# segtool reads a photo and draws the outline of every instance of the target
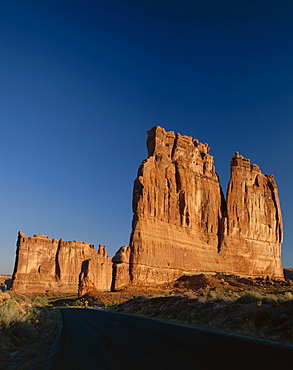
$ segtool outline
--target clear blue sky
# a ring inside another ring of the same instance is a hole
[[[274,174],[278,185],[284,219],[285,235],[283,254],[283,267],[293,267],[293,203],[292,199],[293,81],[293,1],[249,1],[95,0],[0,0],[0,35],[1,41],[0,60],[1,188],[0,211],[0,273],[12,273],[17,235],[19,229],[29,236],[38,233],[59,239],[77,240],[106,245],[108,253],[111,257],[121,245],[128,245],[132,218],[132,188],[139,164],[147,157],[145,142],[147,130],[156,125],[209,143],[220,179],[225,192],[229,175],[230,160],[236,150],[259,166],[264,174]]]

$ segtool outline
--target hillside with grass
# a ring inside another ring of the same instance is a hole
[[[41,368],[43,364],[47,363],[54,344],[61,322],[61,317],[58,310],[53,310],[49,304],[47,297],[36,297],[31,299],[16,293],[8,291],[4,292],[0,292],[0,368],[11,369],[26,369]]]

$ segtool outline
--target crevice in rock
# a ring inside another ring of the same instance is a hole
[[[173,145],[171,153],[171,160],[173,160],[174,154],[177,147],[178,137],[178,136],[177,134],[173,142]]]
[[[218,218],[218,230],[217,234],[218,240],[218,253],[222,252],[221,251],[221,247],[223,242],[225,229],[225,221],[227,221],[227,204],[221,185],[220,188],[220,200],[221,204],[220,209],[221,213]]]
[[[282,221],[278,211],[279,211],[279,209],[275,193],[275,186],[272,182],[270,177],[268,177],[268,186],[271,191],[272,201],[273,199],[275,211],[276,225],[276,235],[278,238],[278,240],[281,244],[283,237],[283,233],[281,225],[282,225]]]
[[[59,253],[61,245],[61,240],[63,239],[60,239],[58,243],[58,246],[57,251],[55,257],[55,276],[56,280],[61,280],[61,272],[59,260]]]
[[[176,193],[178,194],[181,190],[181,180],[179,170],[178,166],[179,167],[178,163],[175,162],[174,164],[175,166],[175,173],[176,189]]]

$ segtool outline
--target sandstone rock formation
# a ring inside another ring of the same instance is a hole
[[[129,285],[130,281],[129,262],[130,258],[130,247],[128,246],[123,246],[117,251],[115,255],[112,259],[113,265],[113,277],[112,281],[111,290],[118,290],[128,285]]]
[[[134,284],[141,282],[155,283],[174,280],[184,274],[191,274],[197,271],[215,271],[217,266],[218,232],[222,215],[221,202],[222,197],[220,185],[213,164],[213,158],[209,153],[208,145],[200,143],[195,139],[166,131],[160,127],[154,127],[148,134],[148,159],[142,163],[134,184],[133,203],[133,230],[130,243],[131,250],[130,263],[130,271],[131,279]]]
[[[81,273],[79,275],[79,289],[78,291],[79,295],[83,295],[88,292],[92,290],[110,290],[112,281],[112,265],[111,258],[108,257],[105,246],[100,245],[96,255],[89,259],[83,261]]]
[[[118,261],[114,270],[113,289],[120,287],[129,282],[136,285],[143,284],[156,284],[174,280],[180,276],[204,272],[225,272],[253,276],[283,277],[280,256],[280,250],[282,238],[282,221],[277,188],[272,176],[263,175],[258,166],[250,164],[248,160],[237,154],[233,157],[231,164],[231,178],[227,193],[227,202],[225,201],[208,146],[190,137],[168,132],[157,126],[148,131],[148,157],[139,168],[138,175],[134,183],[133,200],[133,223],[130,241],[130,251],[129,264],[125,261],[120,274]],[[124,275],[128,268],[128,278]]]
[[[0,289],[1,291],[5,291],[7,289],[8,291],[11,287],[12,281],[12,277],[13,276],[9,275],[0,274]]]
[[[282,218],[277,188],[273,175],[263,175],[257,165],[251,164],[249,160],[240,155],[236,152],[231,162],[231,176],[227,192],[226,210],[223,220],[222,240],[220,246],[220,262],[223,268],[226,272],[230,271],[240,275],[247,274],[251,276],[260,276],[283,277],[281,258],[281,246],[283,234]]]
[[[68,241],[53,239],[43,235],[35,235],[32,237],[27,237],[21,232],[19,232],[17,244],[16,260],[14,268],[12,290],[23,293],[38,292],[43,292],[47,290],[69,292],[77,293],[79,284],[82,284],[82,291],[85,292],[90,288],[94,288],[98,290],[110,290],[112,275],[112,266],[111,259],[107,255],[105,247],[101,246],[97,252],[94,248],[94,245],[87,243],[76,241]]]
[[[107,254],[104,246],[100,246],[98,251],[89,243],[51,239],[43,235],[27,237],[20,231],[17,244],[17,254],[13,279],[13,290],[25,293],[54,290],[84,294],[91,290],[117,290],[129,285],[152,285],[173,281],[184,275],[219,272],[244,276],[279,278],[284,278],[281,261],[282,219],[277,187],[273,175],[264,175],[258,167],[236,152],[231,162],[231,176],[225,200],[215,168],[213,158],[209,153],[208,145],[190,137],[168,132],[158,126],[149,130],[147,143],[148,157],[140,166],[133,190],[133,218],[130,245],[121,247],[111,261]]]
[[[292,280],[293,282],[293,269],[284,268],[284,276],[286,280]]]

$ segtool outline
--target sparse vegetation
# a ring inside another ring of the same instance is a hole
[[[34,299],[30,299],[22,295],[11,292],[0,293],[0,367],[8,369],[11,367],[17,368],[17,364],[27,362],[27,367],[23,368],[29,368],[32,361],[41,363],[47,360],[51,345],[54,340],[57,331],[60,325],[61,320],[59,311],[53,310],[48,307],[48,299],[45,297],[38,297]]]
[[[36,306],[51,306],[48,300],[48,297],[42,297],[38,296],[34,298],[31,298],[31,302]]]
[[[183,276],[174,283],[150,287],[129,287],[123,290],[115,292],[106,292],[92,291],[81,297],[71,293],[47,292],[40,296],[28,298],[10,291],[0,292],[0,368],[10,369],[9,364],[20,365],[16,368],[30,369],[32,363],[39,363],[41,369],[42,363],[46,362],[52,343],[61,321],[59,310],[52,310],[52,305],[70,307],[96,307],[168,321],[183,323],[194,326],[258,337],[264,339],[280,341],[293,344],[293,283],[259,278],[255,279],[219,274],[213,275],[202,274],[194,276]]]
[[[201,275],[181,278],[173,285],[173,289],[167,293],[158,294],[135,298],[111,308],[119,312],[138,315],[157,319],[183,323],[200,327],[241,334],[269,340],[281,341],[293,344],[293,289],[291,283],[270,281],[263,279],[240,278],[232,275],[227,276],[220,274],[209,276]]]

